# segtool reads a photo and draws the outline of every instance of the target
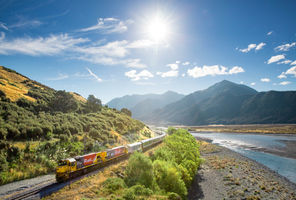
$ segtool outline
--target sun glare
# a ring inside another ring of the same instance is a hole
[[[148,23],[146,28],[147,28],[146,32],[147,32],[148,37],[152,40],[157,43],[160,43],[168,39],[169,33],[169,29],[168,22],[161,17],[160,16],[156,16]]]

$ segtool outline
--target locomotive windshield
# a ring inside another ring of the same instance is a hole
[[[59,161],[58,166],[63,166],[67,165],[67,162],[65,161]]]

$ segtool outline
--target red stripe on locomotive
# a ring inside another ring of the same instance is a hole
[[[83,158],[84,156],[84,160],[83,164],[84,166],[93,164],[96,158],[96,153],[91,153],[93,154],[84,155]]]

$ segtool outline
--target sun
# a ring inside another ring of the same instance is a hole
[[[149,20],[149,21],[146,27],[146,32],[149,38],[150,39],[155,42],[158,43],[160,43],[165,41],[168,39],[170,30],[169,29],[169,25],[167,21],[162,17],[158,15]]]

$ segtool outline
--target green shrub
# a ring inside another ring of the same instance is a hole
[[[136,198],[136,196],[133,189],[130,188],[126,190],[125,191],[123,195],[123,198],[126,200],[135,200]]]
[[[152,162],[148,157],[141,153],[137,152],[136,152],[130,156],[128,164],[126,168],[126,174],[125,181],[129,187],[137,184],[143,185],[148,188],[152,188],[153,178],[153,169]]]
[[[124,180],[120,178],[109,178],[103,183],[104,189],[105,190],[109,193],[114,193],[118,190],[125,188],[126,188],[126,186]]]
[[[133,190],[135,195],[145,196],[149,196],[153,194],[153,191],[151,189],[144,187],[146,186],[140,185],[135,185],[131,187],[132,188],[129,188]]]
[[[182,198],[177,194],[173,192],[171,192],[170,194],[169,192],[168,199],[169,200],[181,200]]]
[[[176,168],[170,163],[166,161],[155,160],[153,164],[154,176],[159,188],[164,190],[167,192],[174,192],[184,197],[186,196],[187,192],[187,190],[184,182],[181,177],[181,176]]]

